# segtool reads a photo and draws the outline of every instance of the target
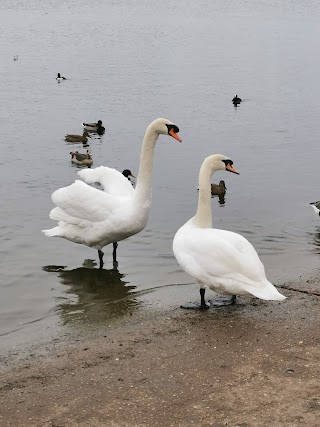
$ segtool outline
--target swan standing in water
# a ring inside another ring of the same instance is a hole
[[[194,278],[199,283],[201,300],[200,305],[191,305],[181,306],[185,308],[199,308],[204,309],[209,308],[205,301],[205,288],[208,287],[220,294],[232,296],[211,302],[212,305],[225,305],[234,304],[236,300],[236,295],[250,294],[265,300],[285,300],[284,296],[267,280],[264,267],[251,243],[241,235],[233,232],[212,228],[211,193],[211,177],[215,171],[224,170],[239,174],[233,167],[233,161],[223,155],[216,154],[206,158],[201,166],[199,176],[199,190],[198,207],[196,215],[180,228],[175,235],[173,243],[173,252],[182,269]]]
[[[102,166],[92,169],[86,169],[78,172],[79,176],[89,184],[97,182],[102,185],[104,191],[99,190],[79,180],[67,187],[61,188],[52,194],[52,201],[56,206],[50,213],[50,218],[59,222],[57,227],[43,231],[47,237],[61,237],[76,243],[82,244],[98,249],[100,268],[103,268],[103,247],[113,242],[113,260],[116,264],[116,256],[117,242],[125,239],[143,230],[147,223],[151,206],[153,161],[155,146],[160,134],[169,135],[180,142],[179,128],[167,119],[159,118],[151,123],[148,127],[143,140],[140,159],[140,165],[135,189],[124,175],[114,169]]]

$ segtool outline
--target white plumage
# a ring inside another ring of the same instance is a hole
[[[52,200],[56,207],[51,211],[50,218],[59,222],[57,227],[43,231],[47,237],[61,237],[76,243],[83,244],[98,249],[101,269],[103,265],[103,255],[102,248],[110,243],[114,244],[113,259],[116,263],[116,252],[117,242],[125,239],[141,231],[147,224],[151,204],[153,159],[155,146],[160,134],[169,134],[181,142],[177,133],[179,129],[171,122],[165,119],[157,119],[148,126],[143,142],[141,152],[140,167],[135,189],[123,174],[114,169],[102,166],[94,169],[79,170],[78,174],[85,182],[77,180],[69,186],[56,190],[52,195]],[[89,185],[96,182],[101,183],[104,192]]]
[[[200,308],[207,308],[204,298],[205,288],[208,287],[219,294],[232,295],[231,303],[235,303],[235,295],[251,294],[265,300],[285,300],[284,296],[280,294],[274,286],[267,280],[264,267],[257,253],[251,243],[241,235],[233,232],[212,228],[211,197],[211,175],[218,170],[225,170],[238,173],[232,166],[233,161],[222,155],[212,155],[205,159],[200,170],[199,179],[199,201],[196,215],[178,230],[173,240],[173,252],[182,269],[196,279],[200,286],[201,301]]]

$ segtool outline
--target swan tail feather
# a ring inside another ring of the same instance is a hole
[[[79,227],[83,227],[87,226],[91,224],[90,221],[83,219],[74,217],[68,214],[62,209],[58,207],[55,207],[55,208],[51,210],[49,217],[54,220],[72,225],[75,225]]]
[[[271,300],[282,301],[286,299],[286,297],[279,292],[273,284],[271,284],[268,280],[261,285],[259,286],[253,286],[249,284],[248,283],[247,288],[246,290],[251,294],[260,299],[267,300]],[[246,288],[245,284],[243,287]]]
[[[51,229],[43,230],[42,231],[45,235],[47,237],[62,237],[61,233],[59,232],[61,231],[59,226],[58,226]]]

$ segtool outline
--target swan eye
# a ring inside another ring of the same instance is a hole
[[[169,130],[173,130],[174,133],[178,133],[179,132],[179,128],[175,125],[171,124],[166,124],[166,125],[168,129],[168,133],[171,131]]]
[[[229,159],[225,159],[227,160],[221,160],[224,162],[227,168],[227,164],[228,165],[232,166],[233,165],[233,161]]]

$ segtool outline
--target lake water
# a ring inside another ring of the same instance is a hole
[[[278,285],[286,279],[307,278],[318,273],[320,245],[320,223],[307,203],[320,199],[319,177],[320,93],[319,74],[320,58],[318,54],[320,7],[317,1],[196,1],[142,0],[138,2],[92,0],[89,6],[86,1],[64,0],[3,0],[0,5],[1,62],[0,77],[1,180],[0,195],[0,233],[1,241],[0,274],[0,343],[3,348],[18,348],[73,331],[108,325],[134,311],[178,307],[180,302],[198,299],[198,288],[186,274],[181,271],[172,254],[172,239],[177,229],[194,214],[197,203],[197,176],[202,160],[209,154],[222,153],[232,158],[241,176],[220,173],[215,176],[214,182],[224,179],[228,188],[224,206],[213,198],[214,226],[241,233],[253,243],[265,265],[268,278]],[[72,184],[78,169],[71,165],[69,151],[73,148],[63,140],[66,133],[81,133],[81,122],[101,119],[106,127],[106,134],[89,142],[95,166],[104,165],[138,172],[141,143],[147,125],[157,117],[166,117],[179,126],[182,145],[167,137],[160,137],[156,150],[153,183],[153,203],[149,223],[143,232],[118,245],[118,270],[112,268],[112,247],[105,248],[105,268],[101,271],[96,267],[97,251],[62,239],[48,239],[40,231],[55,225],[48,215],[53,206],[50,196],[55,189]],[[231,100],[235,92],[245,101],[237,108],[233,107]],[[59,84],[54,80],[58,71],[69,79]]]

